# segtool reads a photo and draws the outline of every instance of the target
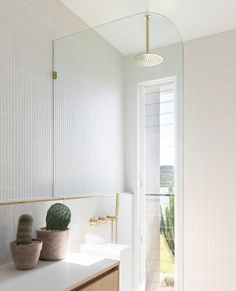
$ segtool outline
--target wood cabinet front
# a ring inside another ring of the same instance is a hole
[[[71,291],[119,291],[119,269],[118,267],[113,269],[112,270],[105,273],[81,286],[74,289]]]

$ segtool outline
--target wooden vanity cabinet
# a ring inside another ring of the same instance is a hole
[[[73,289],[70,291],[119,291],[119,268],[118,266],[108,271],[89,281],[80,286]]]

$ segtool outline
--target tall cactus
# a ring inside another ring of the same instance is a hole
[[[54,204],[48,209],[46,219],[46,229],[49,230],[61,230],[59,231],[65,230],[67,229],[70,222],[71,216],[71,212],[69,208],[63,204],[59,203],[55,203],[57,204]]]
[[[160,230],[163,235],[164,239],[165,239],[171,253],[172,253],[173,257],[175,257],[175,231],[174,233],[175,225],[175,219],[174,221],[175,216],[174,212],[175,208],[175,200],[174,196],[170,196],[169,199],[169,206],[165,208],[165,212],[163,213],[162,207],[161,209],[161,213]]]
[[[16,239],[16,243],[17,245],[22,244],[30,244],[32,240],[32,228],[33,220],[32,216],[27,214],[22,214],[24,215],[21,215],[18,222],[18,226]]]

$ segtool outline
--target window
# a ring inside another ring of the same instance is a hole
[[[145,244],[146,248],[145,257],[145,263],[146,267],[145,274],[145,291],[162,291],[160,290],[170,291],[175,290],[175,215],[175,124],[175,90],[173,81],[162,84],[150,84],[144,85],[144,178],[145,212]]]

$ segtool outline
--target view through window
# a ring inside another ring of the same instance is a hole
[[[174,224],[175,214],[175,185],[174,181],[175,167],[175,116],[174,83],[167,83],[162,85],[158,84],[157,85],[145,86],[145,144],[144,149],[145,159],[145,214],[145,234],[146,256],[146,291],[171,291],[175,290],[175,232]]]

